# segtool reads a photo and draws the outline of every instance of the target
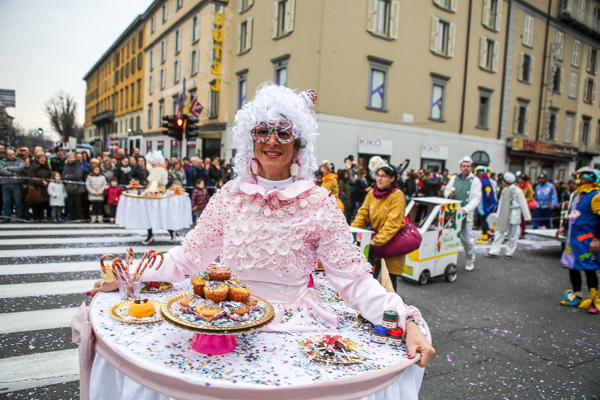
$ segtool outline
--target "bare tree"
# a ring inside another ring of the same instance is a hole
[[[61,90],[53,96],[50,100],[45,103],[46,113],[54,130],[66,138],[71,137],[76,137],[77,132],[76,117],[75,116],[77,105],[72,96]]]

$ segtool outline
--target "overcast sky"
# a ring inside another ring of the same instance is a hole
[[[84,124],[84,118],[86,85],[82,78],[137,16],[144,13],[153,0],[0,0],[0,89],[16,89],[16,108],[7,108],[8,113],[15,118],[14,123],[23,126],[25,130],[43,128],[44,133],[53,131],[44,110],[44,102],[51,98],[57,91],[62,90],[72,95],[77,103],[77,123]]]

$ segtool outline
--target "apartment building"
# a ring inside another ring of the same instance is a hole
[[[506,144],[499,136],[503,72],[504,41],[507,21],[503,14],[504,1],[482,1],[434,0],[412,1],[367,0],[356,2],[352,8],[344,0],[326,0],[261,2],[249,0],[233,2],[233,36],[237,38],[236,53],[232,57],[232,78],[238,81],[231,85],[229,113],[232,117],[261,83],[268,80],[300,90],[315,88],[319,97],[315,110],[321,136],[317,143],[318,157],[339,163],[351,153],[364,165],[372,155],[379,155],[398,165],[405,158],[411,159],[411,167],[446,167],[456,172],[461,157],[471,155],[480,163],[491,164],[494,170],[505,168]],[[227,154],[235,146],[225,140]],[[233,120],[229,119],[227,128],[230,134]]]
[[[144,41],[144,20],[140,14],[83,78],[86,82],[85,141],[92,144],[97,153],[103,149],[121,147],[128,150],[141,146],[143,101],[144,69],[143,49]]]
[[[502,116],[503,120],[502,133],[508,140],[510,171],[524,171],[534,178],[543,171],[555,179],[567,179],[575,169],[585,165],[593,165],[592,159],[600,154],[600,107],[595,95],[598,69],[598,50],[600,46],[600,2],[592,0],[566,0],[560,1],[538,0],[524,1],[512,0],[510,5],[507,44],[505,95],[505,106]]]
[[[229,93],[229,60],[231,52],[231,13],[229,8],[203,0],[157,0],[149,8],[143,16],[147,26],[145,40],[147,44],[144,49],[146,85],[143,90],[145,99],[143,107],[144,117],[143,153],[150,150],[161,150],[167,157],[180,157],[200,155],[204,157],[221,156],[222,141],[225,131],[225,122],[227,117]],[[201,126],[198,139],[182,142],[183,154],[179,154],[180,142],[165,135],[164,130],[161,126],[163,116],[175,114],[179,96],[183,94],[185,81],[185,94],[195,97],[205,107],[199,117]]]

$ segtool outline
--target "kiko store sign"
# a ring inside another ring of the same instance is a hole
[[[363,154],[370,154],[391,156],[393,151],[393,141],[389,140],[383,140],[375,138],[359,138],[358,145],[358,153]]]

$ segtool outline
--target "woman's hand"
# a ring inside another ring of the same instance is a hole
[[[594,254],[598,253],[600,250],[600,240],[597,238],[593,238],[590,244],[590,252]]]
[[[95,281],[94,288],[90,291],[86,292],[86,295],[94,297],[97,293],[102,292],[107,292],[114,291],[118,289],[118,281],[116,280],[112,282],[106,283],[103,285],[101,285],[102,281],[102,279],[101,279],[96,282]]]
[[[417,365],[424,368],[435,353],[435,349],[430,345],[426,338],[414,322],[407,323],[405,328],[406,332],[406,340],[408,351],[408,359],[414,359],[417,352],[421,353],[421,358]]]

